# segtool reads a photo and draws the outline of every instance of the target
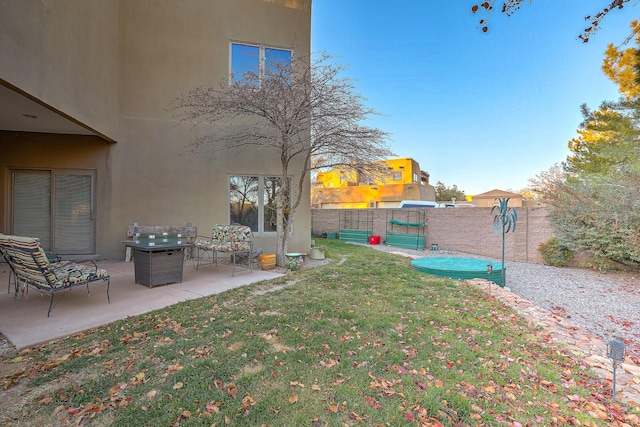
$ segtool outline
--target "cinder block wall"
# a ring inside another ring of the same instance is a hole
[[[430,250],[432,244],[437,244],[440,249],[446,249],[500,259],[502,249],[502,235],[493,231],[493,216],[490,208],[449,208],[445,209],[424,209],[427,225],[425,229],[426,250]],[[516,231],[505,235],[505,258],[511,260],[541,263],[542,259],[536,247],[547,240],[554,234],[547,218],[548,209],[543,207],[523,207],[517,209],[518,217]],[[328,232],[339,232],[341,216],[345,210],[337,209],[312,209],[312,229],[315,236]],[[361,209],[361,216],[365,217],[367,212],[373,212],[373,235],[381,235],[381,240],[385,240],[388,227],[388,221],[391,216],[391,209]],[[367,226],[362,222],[363,228]]]

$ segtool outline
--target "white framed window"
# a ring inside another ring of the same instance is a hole
[[[235,223],[249,226],[254,233],[275,233],[277,225],[276,220],[276,201],[275,203],[276,192],[281,188],[281,178],[272,176],[251,175],[236,175],[229,177],[229,223]],[[285,209],[285,218],[288,218],[288,209]]]
[[[230,43],[230,75],[231,83],[242,80],[245,75],[249,73],[253,76],[257,77],[256,81],[262,80],[269,71],[274,72],[279,63],[280,66],[291,63],[292,57],[292,51],[290,50],[264,46],[240,43]]]

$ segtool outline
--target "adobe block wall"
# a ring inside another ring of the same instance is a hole
[[[490,208],[449,208],[445,209],[425,209],[427,226],[425,232],[426,250],[430,250],[432,244],[437,244],[440,249],[446,249],[500,259],[502,248],[502,235],[493,231],[493,216]],[[553,231],[547,218],[548,210],[543,207],[517,207],[518,218],[515,231],[505,234],[505,259],[538,263],[543,262],[536,246],[552,237]],[[344,210],[338,209],[312,209],[312,229],[315,236],[328,232],[339,232],[341,215]],[[366,211],[373,213],[373,234],[386,238],[387,227],[391,209],[364,209],[359,211],[364,218]]]

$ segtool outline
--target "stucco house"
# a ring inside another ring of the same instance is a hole
[[[311,0],[195,0],[170,2],[159,0],[9,0],[0,2],[0,233],[39,237],[45,249],[67,256],[82,254],[104,259],[123,258],[125,231],[134,221],[145,225],[195,225],[200,235],[209,233],[214,224],[231,222],[231,189],[235,182],[252,180],[257,183],[253,198],[255,213],[251,220],[256,246],[271,253],[275,248],[275,233],[266,219],[265,183],[280,173],[279,159],[261,151],[242,149],[220,152],[208,151],[190,152],[184,148],[207,129],[178,121],[169,107],[172,101],[199,86],[215,86],[229,79],[234,65],[241,62],[243,67],[264,67],[264,57],[270,53],[284,57],[310,54]],[[302,252],[310,246],[309,190],[307,186],[289,240],[289,250]],[[242,63],[247,53],[258,59]]]
[[[496,199],[501,198],[510,198],[508,205],[510,207],[523,207],[523,198],[521,194],[514,193],[502,190],[496,189],[487,192],[472,196],[471,201],[474,204],[479,207],[491,207],[498,204]]]
[[[312,202],[315,208],[329,209],[346,208],[394,208],[403,200],[422,200],[435,201],[436,197],[435,188],[429,184],[429,174],[421,170],[418,162],[411,158],[398,158],[381,161],[388,172],[385,177],[372,178],[359,176],[356,172],[347,168],[338,168],[328,171],[318,172],[312,188]]]

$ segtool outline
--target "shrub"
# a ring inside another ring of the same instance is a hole
[[[566,266],[573,258],[573,251],[562,245],[554,236],[545,243],[540,244],[537,249],[541,253],[544,263],[551,266],[562,267]]]

